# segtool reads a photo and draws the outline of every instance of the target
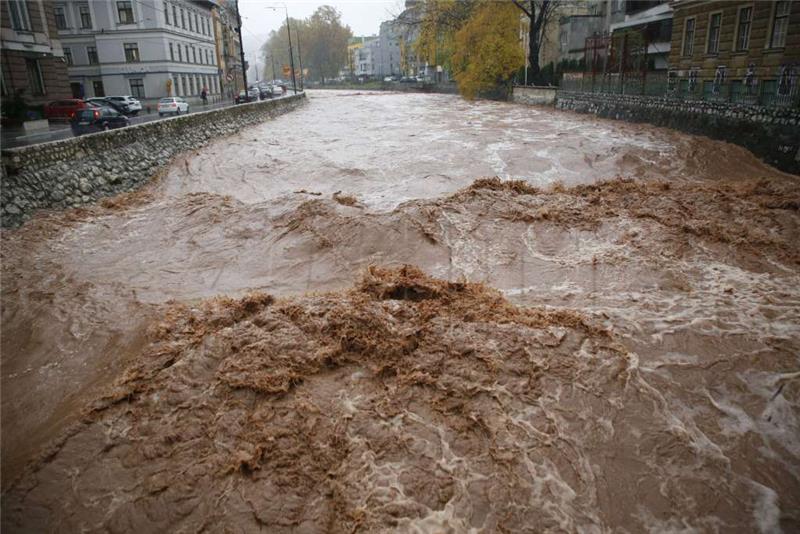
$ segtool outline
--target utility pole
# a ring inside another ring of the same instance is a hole
[[[302,61],[300,42],[300,35],[298,31],[296,31],[296,38],[298,50],[298,54],[300,71],[300,88],[302,92],[304,89],[304,79]]]
[[[288,38],[289,42],[290,62],[291,73],[292,77],[293,93],[296,94],[297,92],[295,69],[293,59],[293,51],[291,38],[290,25],[288,14],[288,8],[284,5],[286,13],[286,21]]]
[[[244,87],[245,92],[247,96],[247,101],[249,101],[249,96],[247,80],[246,67],[245,53],[243,44],[242,33],[242,21],[239,8],[239,0],[236,0],[236,10],[238,26],[237,30],[239,35],[240,52],[241,60],[241,64]]]

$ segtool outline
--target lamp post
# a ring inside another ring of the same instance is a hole
[[[288,14],[288,9],[285,4],[281,4],[285,11],[286,15],[286,19],[287,31],[289,43],[290,61],[290,65],[292,77],[293,91],[296,95],[297,91],[294,63],[293,60],[293,50],[292,46],[290,26]],[[271,6],[267,6],[268,9],[276,10],[278,8]]]
[[[303,71],[302,58],[300,44],[300,35],[298,31],[296,31],[296,38],[298,51],[298,55],[300,72],[300,88],[302,92],[304,89],[304,76]]]

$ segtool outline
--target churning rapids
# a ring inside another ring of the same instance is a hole
[[[318,92],[301,109],[184,156],[144,190],[71,212],[43,214],[2,236],[2,527],[4,532],[377,532],[797,532],[800,528],[800,192],[798,178],[779,173],[736,146],[656,128],[501,103],[469,103],[452,96]]]

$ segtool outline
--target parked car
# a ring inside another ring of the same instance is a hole
[[[413,77],[402,77],[400,80],[401,83],[416,83],[416,79]]]
[[[81,99],[67,99],[50,102],[44,106],[44,115],[46,119],[63,120],[71,120],[77,111],[91,106]]]
[[[258,101],[260,92],[257,88],[251,87],[248,91],[242,90],[240,91],[235,100],[236,104]]]
[[[127,106],[130,114],[136,116],[138,112],[142,110],[142,106],[140,101],[129,95],[124,96],[112,96],[106,97],[106,100],[120,104],[123,104]]]
[[[271,86],[263,84],[258,86],[259,96],[261,100],[273,97],[273,91]]]
[[[75,136],[125,127],[130,124],[128,117],[108,106],[101,107],[90,107],[76,111],[70,122],[71,129]]]
[[[162,117],[166,114],[170,114],[179,115],[183,113],[188,113],[189,109],[189,105],[182,97],[166,97],[160,99],[157,106],[157,110],[160,117]]]
[[[393,77],[389,76],[385,76],[383,80],[385,82],[392,82],[394,81]]]
[[[132,115],[134,114],[130,109],[128,105],[119,101],[111,100],[106,97],[95,97],[84,100],[88,103],[100,107],[110,107],[120,113],[127,115]]]

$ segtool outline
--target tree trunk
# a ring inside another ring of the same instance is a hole
[[[537,85],[540,81],[540,76],[539,53],[540,47],[537,29],[536,31],[533,21],[530,26],[529,37],[529,59],[528,80],[531,85]]]
[[[528,79],[532,85],[541,83],[541,70],[539,62],[539,53],[541,45],[541,40],[544,32],[543,27],[551,9],[550,0],[542,0],[537,14],[537,12],[535,0],[529,0],[529,14],[530,18],[529,31],[529,39],[528,62],[529,66]]]

